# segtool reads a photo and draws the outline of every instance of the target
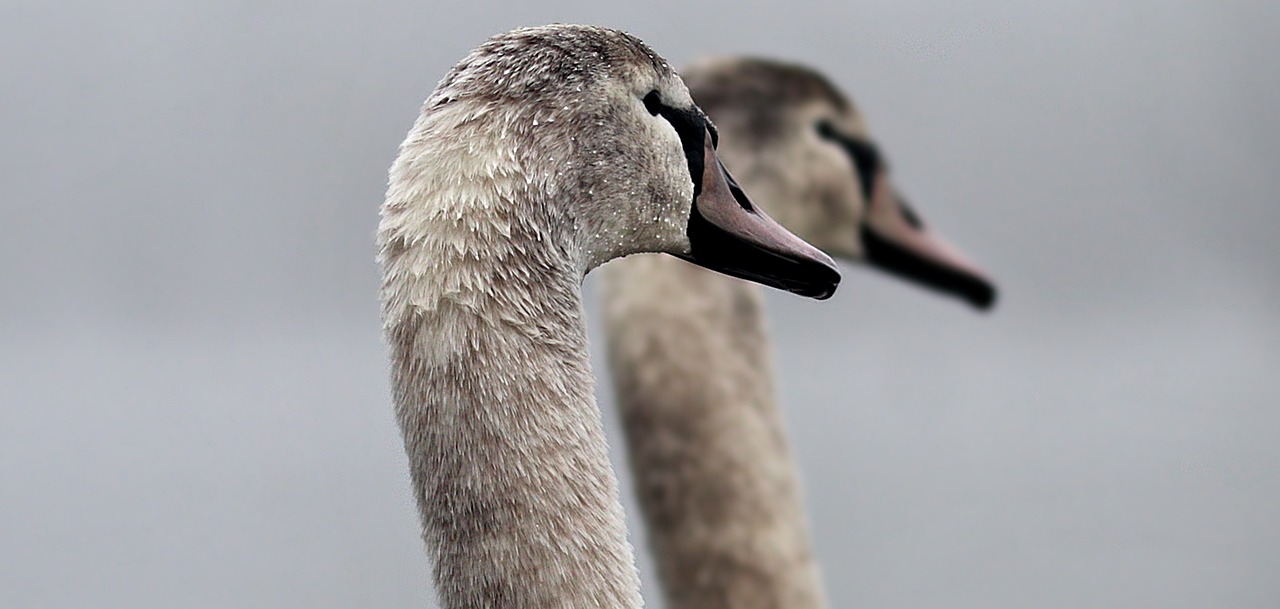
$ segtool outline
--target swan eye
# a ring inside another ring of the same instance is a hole
[[[828,121],[820,121],[817,125],[817,130],[820,136],[826,139],[835,139],[836,135],[834,129]]]
[[[647,94],[643,99],[643,103],[652,116],[658,116],[663,105],[660,99],[658,91],[655,89]]]
[[[822,121],[817,124],[817,131],[819,136],[840,146],[849,156],[854,164],[865,196],[869,199],[871,195],[872,185],[877,171],[887,170],[886,164],[877,147],[873,144],[862,139],[848,136],[838,132],[828,121]]]

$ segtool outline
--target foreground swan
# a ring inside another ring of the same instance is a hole
[[[802,508],[799,484],[776,401],[760,289],[668,258],[645,256],[615,262],[607,267],[604,286],[610,359],[640,499],[670,609],[819,609],[825,602]],[[821,76],[800,67],[759,60],[724,59],[697,64],[684,73],[694,97],[713,118],[725,138],[720,153],[754,197],[788,228],[833,254],[865,262],[987,309],[994,302],[995,289],[975,266],[931,234],[889,185],[884,162],[853,105]]]
[[[580,285],[585,273],[609,259],[637,252],[666,252],[714,269],[820,299],[832,294],[840,278],[831,261],[756,210],[723,170],[714,151],[716,133],[668,65],[642,42],[621,32],[582,26],[550,26],[512,31],[492,38],[460,62],[429,97],[393,164],[379,231],[384,331],[391,349],[393,394],[441,605],[445,608],[639,608],[638,579],[594,398],[586,346]]]

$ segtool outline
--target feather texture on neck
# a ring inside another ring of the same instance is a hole
[[[437,590],[443,607],[640,607],[638,580],[594,395],[587,354],[580,285],[585,268],[581,247],[568,230],[574,220],[555,216],[560,208],[543,203],[561,194],[554,180],[525,178],[537,169],[513,150],[489,139],[465,141],[428,132],[476,119],[477,111],[460,107],[415,125],[395,166],[380,228],[385,332],[391,347],[397,417],[403,433],[425,537],[434,562]]]

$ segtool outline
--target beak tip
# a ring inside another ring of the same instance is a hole
[[[799,295],[821,301],[831,299],[836,292],[842,279],[839,269],[835,262],[824,253],[818,251],[818,256],[815,262],[822,269],[814,273],[815,277],[806,283],[804,287],[794,291]]]
[[[811,291],[800,294],[809,297],[815,300],[822,301],[827,300],[833,297],[837,290],[838,282],[822,287],[815,291]]]
[[[988,312],[993,309],[998,298],[998,291],[994,285],[986,282],[979,283],[968,295],[967,299],[973,307],[982,312]]]

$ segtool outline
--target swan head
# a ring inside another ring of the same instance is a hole
[[[854,104],[824,77],[805,67],[767,60],[744,58],[715,58],[696,63],[682,73],[697,102],[715,119],[727,144],[719,151],[728,166],[739,172],[756,200],[791,231],[835,256],[857,261],[964,300],[979,309],[988,310],[996,300],[996,286],[979,267],[933,232],[892,184],[886,161]]]
[[[839,282],[839,272],[828,256],[791,234],[754,206],[725,170],[717,157],[718,133],[669,64],[638,39],[619,31],[588,26],[555,25],[520,29],[495,36],[472,52],[447,74],[427,100],[392,169],[380,233],[384,244],[435,238],[447,224],[446,232],[461,232],[462,250],[478,240],[498,249],[518,231],[563,252],[583,273],[611,259],[640,252],[665,252],[721,272],[815,298],[829,298]]]

